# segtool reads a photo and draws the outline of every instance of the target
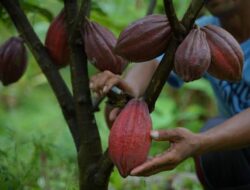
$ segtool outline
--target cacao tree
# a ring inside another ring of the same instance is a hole
[[[93,104],[89,86],[88,60],[94,63],[96,67],[102,71],[107,70],[120,74],[127,65],[126,58],[130,61],[145,61],[161,54],[165,53],[163,58],[152,79],[142,99],[143,106],[147,105],[150,112],[154,110],[155,103],[161,91],[170,72],[173,70],[175,61],[175,52],[184,39],[194,38],[194,44],[197,36],[187,37],[191,30],[195,30],[194,33],[199,35],[198,44],[204,39],[204,33],[213,33],[216,29],[209,27],[202,29],[193,29],[194,23],[205,1],[197,0],[193,0],[180,22],[176,15],[172,0],[163,0],[164,4],[166,15],[156,16],[148,16],[136,22],[122,32],[117,42],[113,34],[107,29],[97,23],[90,21],[91,5],[91,0],[64,0],[64,7],[62,11],[51,23],[45,43],[44,45],[38,37],[18,0],[0,0],[0,4],[8,14],[20,35],[32,53],[51,86],[52,91],[55,95],[62,111],[62,113],[68,126],[76,147],[79,172],[79,189],[84,190],[104,190],[108,189],[109,178],[114,167],[113,162],[117,165],[123,176],[127,176],[132,168],[145,160],[149,148],[150,138],[140,161],[134,165],[130,163],[121,163],[117,157],[117,147],[112,147],[111,155],[113,163],[110,158],[108,150],[102,150],[100,136],[95,119],[94,114],[97,104]],[[11,80],[10,76],[16,76],[11,66],[6,69],[3,57],[5,50],[0,49],[0,78],[4,85],[19,79]],[[124,93],[109,92],[108,96],[111,102],[116,106],[125,106],[128,101],[133,98]],[[213,42],[213,37],[209,37],[208,45],[204,48],[208,50],[205,54],[200,55],[200,58],[207,57],[204,63],[207,66],[197,76],[191,73],[192,77],[186,79],[187,81],[198,79],[207,70],[211,60],[208,46],[219,46]],[[149,37],[141,44],[136,43],[138,37],[147,38],[147,36],[140,33],[129,34],[132,31],[137,30],[137,22],[142,22],[145,24],[142,32],[146,30],[151,34],[157,34],[151,38]],[[72,93],[60,74],[59,69],[69,65],[70,69],[72,84]],[[240,64],[242,55],[239,55],[234,58],[238,60],[237,65],[231,63],[235,60],[229,60],[233,71],[235,66],[240,74],[241,68]],[[50,20],[52,19],[51,14],[45,10],[35,7]],[[23,74],[26,63],[22,63],[20,68],[14,68],[19,71],[18,75]],[[151,13],[157,1],[151,1],[147,14]],[[222,43],[236,43],[229,37],[222,39]],[[177,73],[187,72],[180,66],[176,68]],[[148,135],[151,127],[148,124],[144,135]],[[117,138],[117,132],[112,132],[111,140]],[[143,51],[139,53],[138,49],[147,47],[147,52]],[[114,130],[120,127],[117,121],[114,125]],[[234,80],[234,78],[229,78],[233,75],[229,73],[228,78]],[[152,45],[158,47],[151,50]],[[216,52],[212,52],[212,56],[216,56]],[[210,68],[211,73],[214,73],[213,68]],[[20,57],[19,60],[25,60],[25,58]],[[130,168],[124,168],[124,164]],[[238,48],[234,45],[233,49]],[[159,23],[157,19],[161,19]],[[144,57],[145,53],[148,57]],[[130,102],[125,108],[131,104]],[[155,26],[153,29],[151,25]],[[131,36],[132,38],[126,39]]]

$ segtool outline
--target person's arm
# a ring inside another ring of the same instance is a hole
[[[157,60],[149,60],[151,61],[140,63],[135,63],[133,67],[125,74],[124,78],[118,75],[113,74],[109,71],[105,71],[91,77],[90,82],[90,87],[93,92],[95,92],[100,95],[107,93],[114,85],[116,85],[129,94],[134,97],[139,97],[143,95],[152,77],[154,72],[157,68],[158,64]]]
[[[221,124],[205,132],[200,134],[202,137],[201,146],[199,150],[198,154],[205,153],[211,151],[234,149],[250,146],[250,108],[249,108],[227,120]]]
[[[198,134],[192,132],[184,128],[179,128],[167,130],[152,131],[151,134],[152,138],[157,141],[168,141],[171,143],[170,148],[163,153],[147,161],[141,165],[135,168],[131,171],[131,175],[140,176],[149,176],[165,170],[170,170],[176,167],[180,163],[184,160],[189,157],[200,155],[207,152],[223,150],[235,149],[250,146],[250,108],[249,108],[229,119],[223,123],[205,132]]]

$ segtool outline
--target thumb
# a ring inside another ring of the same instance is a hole
[[[175,131],[176,130],[152,130],[150,136],[151,134],[151,138],[157,141],[170,141],[172,139],[177,137],[177,135]]]
[[[115,108],[110,112],[109,116],[109,120],[112,122],[115,120],[121,110],[120,108]]]

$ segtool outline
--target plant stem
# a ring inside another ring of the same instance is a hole
[[[64,0],[67,22],[67,27],[69,35],[68,39],[71,52],[71,75],[74,99],[78,124],[81,138],[80,143],[80,150],[78,154],[79,176],[80,190],[93,189],[106,189],[106,183],[102,186],[98,185],[92,180],[94,176],[96,165],[101,158],[102,154],[101,140],[97,126],[92,108],[92,103],[89,86],[89,80],[88,71],[87,58],[86,54],[84,50],[84,42],[81,33],[84,34],[84,27],[85,17],[87,16],[91,0],[83,0],[81,7],[81,12],[77,14],[77,0]]]
[[[184,27],[178,19],[174,8],[172,0],[164,0],[164,4],[166,15],[170,23],[171,28],[175,37],[180,40],[183,38],[183,34],[185,34],[185,30],[186,31]]]
[[[157,3],[157,0],[150,0],[150,1],[147,11],[146,15],[150,15],[153,14],[155,7]]]

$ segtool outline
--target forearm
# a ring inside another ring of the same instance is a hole
[[[212,151],[223,150],[242,148],[248,146],[250,146],[250,108],[249,108],[231,118],[227,120],[223,123],[205,132],[200,134],[200,148],[197,154],[201,154]]]
[[[140,63],[135,63],[133,67],[125,74],[124,79],[124,80],[130,88],[129,90],[131,95],[135,97],[139,97],[143,95],[156,69],[158,65],[158,62],[155,60],[149,60],[151,61]]]

